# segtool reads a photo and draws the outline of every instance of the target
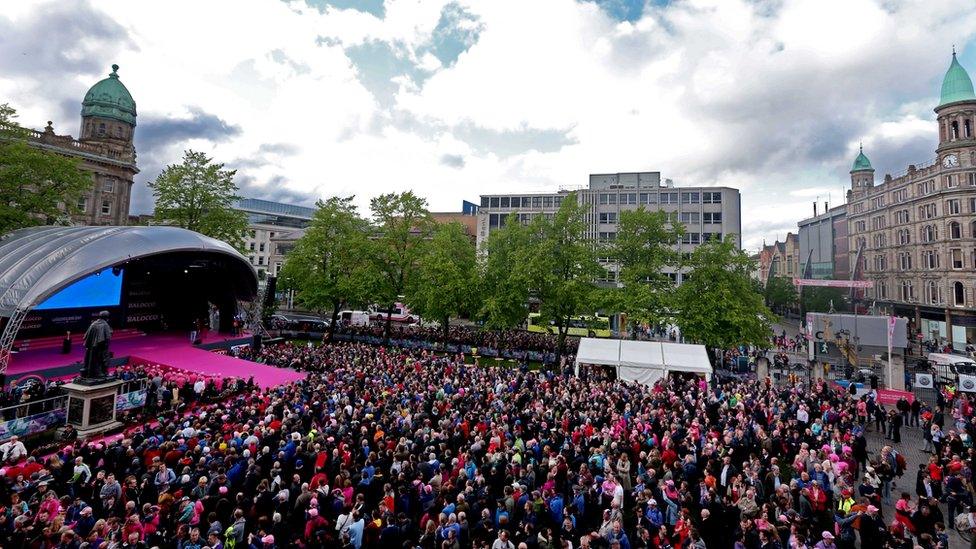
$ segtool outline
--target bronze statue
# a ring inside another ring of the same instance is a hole
[[[109,315],[108,311],[101,311],[98,316],[89,327],[85,335],[84,342],[85,350],[84,365],[82,371],[82,378],[101,378],[107,375],[109,355],[108,350],[112,335],[112,331],[107,321]]]

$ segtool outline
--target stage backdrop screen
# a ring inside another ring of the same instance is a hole
[[[37,306],[35,310],[69,309],[99,307],[112,307],[120,305],[123,274],[122,269],[114,269],[110,267],[81,279],[56,293]]]

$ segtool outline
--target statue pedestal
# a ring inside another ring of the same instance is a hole
[[[92,380],[88,379],[78,379],[61,386],[68,392],[67,422],[75,427],[81,438],[113,429],[123,425],[116,418],[116,402],[119,388],[124,382],[117,379]]]

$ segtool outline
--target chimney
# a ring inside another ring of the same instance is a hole
[[[813,214],[815,218],[818,214],[818,205],[816,201],[814,201],[813,204]]]

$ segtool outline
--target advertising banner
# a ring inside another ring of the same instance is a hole
[[[959,381],[958,386],[958,390],[964,392],[976,392],[976,376],[970,375],[959,374],[958,377]]]
[[[900,398],[904,397],[910,403],[914,401],[914,395],[908,391],[889,389],[878,389],[877,392],[878,398],[878,402],[885,405],[895,405]]]
[[[933,389],[934,387],[933,375],[931,374],[915,373],[915,387],[922,389]]]

